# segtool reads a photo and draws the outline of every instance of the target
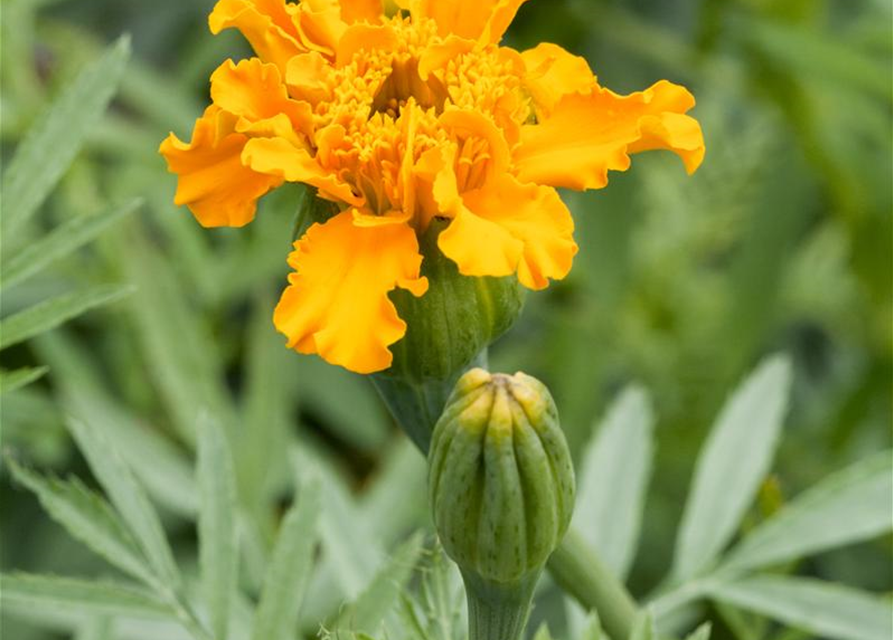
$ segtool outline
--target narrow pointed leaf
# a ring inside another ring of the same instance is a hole
[[[317,526],[320,513],[319,486],[314,481],[302,485],[299,500],[287,513],[282,523],[264,583],[253,627],[252,640],[268,640],[272,638],[287,638],[292,636],[313,567],[313,553],[317,540]]]
[[[893,614],[889,600],[882,599],[866,592],[835,584],[812,579],[775,576],[759,576],[743,580],[714,586],[711,591],[712,597],[719,601],[764,615],[790,626],[820,637],[838,640],[889,640]]]
[[[90,424],[72,417],[67,420],[68,427],[95,475],[141,548],[158,579],[170,589],[176,589],[180,583],[179,573],[173,559],[172,553],[157,513],[149,501],[144,490],[136,481],[132,473],[108,439],[100,430]]]
[[[31,367],[23,368],[13,371],[6,371],[0,372],[0,394],[4,394],[16,390],[29,384],[41,378],[48,371],[48,367]]]
[[[784,507],[773,517],[752,531],[730,554],[723,569],[738,571],[785,562],[840,546],[866,540],[890,531],[893,527],[893,454],[888,450],[855,464],[825,479]]]
[[[595,432],[595,436],[583,454],[576,507],[573,519],[574,526],[599,553],[607,566],[620,578],[625,577],[634,558],[639,535],[653,453],[653,438],[654,416],[648,397],[644,390],[635,387],[627,390],[612,404],[607,416]]]
[[[66,294],[44,301],[22,311],[16,313],[0,321],[0,349],[14,345],[51,329],[93,308],[115,301],[132,292],[134,288],[127,286],[101,285]]]
[[[2,236],[9,241],[40,206],[76,156],[90,130],[102,117],[117,88],[130,55],[130,38],[124,35],[97,60],[85,68],[27,134],[16,150],[2,178],[3,215]]]
[[[149,581],[151,573],[134,540],[111,507],[103,498],[86,488],[76,479],[67,482],[52,478],[45,478],[22,466],[10,456],[6,460],[14,478],[37,496],[47,513],[76,539],[122,571],[142,581]]]
[[[673,573],[679,580],[692,576],[711,564],[736,532],[742,518],[770,467],[786,412],[791,376],[790,364],[785,358],[777,356],[765,361],[739,388],[726,404],[711,431],[696,463],[692,487],[685,509],[677,539]]]
[[[3,574],[0,581],[4,607],[9,606],[37,611],[58,610],[84,614],[171,619],[173,616],[168,607],[149,592],[121,583],[91,581],[54,576],[16,573],[18,574]]]
[[[97,237],[111,225],[137,209],[142,202],[138,199],[134,199],[123,205],[97,215],[83,216],[73,219],[53,230],[48,235],[29,245],[6,262],[0,271],[0,288],[10,287],[36,274],[54,262],[70,254]]]
[[[212,630],[217,638],[225,639],[227,635],[230,608],[237,588],[238,564],[235,475],[231,452],[226,437],[220,425],[208,419],[200,420],[197,472],[200,501],[198,528],[200,551],[200,574]]]
[[[357,600],[344,611],[335,624],[336,629],[360,631],[372,634],[377,633],[383,620],[396,605],[402,592],[405,588],[419,559],[422,549],[422,535],[416,534],[400,547],[391,559],[375,576],[372,581],[363,591]]]

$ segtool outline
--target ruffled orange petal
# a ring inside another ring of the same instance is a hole
[[[388,347],[405,336],[406,326],[387,294],[397,287],[406,288],[418,297],[427,290],[427,279],[420,276],[421,257],[414,231],[406,224],[398,222],[373,226],[355,226],[352,211],[345,211],[323,224],[314,224],[303,238],[295,243],[295,251],[289,256],[289,263],[296,271],[289,276],[289,283],[274,313],[274,322],[278,330],[288,337],[288,346],[302,353],[317,353],[326,361],[359,373],[367,374],[388,369],[393,359]]]
[[[409,3],[413,16],[431,18],[437,23],[439,34],[444,37],[453,34],[485,44],[498,43],[513,20],[519,8],[527,0],[411,0]]]
[[[284,74],[289,59],[308,50],[299,43],[298,31],[284,0],[219,0],[209,17],[209,26],[212,33],[217,34],[227,28],[235,28],[241,31],[259,57],[266,62],[275,63]]]
[[[300,182],[316,187],[322,196],[332,200],[339,200],[358,207],[364,203],[362,198],[354,194],[350,187],[331,172],[321,167],[317,161],[306,149],[300,148],[283,138],[253,138],[246,143],[242,155],[243,162],[253,170],[263,174],[271,175],[289,182]]]
[[[318,51],[329,58],[333,58],[337,49],[338,44],[348,25],[342,18],[340,6],[338,0],[303,0],[297,5],[293,5],[301,43],[309,50]]]
[[[515,149],[514,160],[518,175],[522,181],[581,190],[601,188],[607,184],[609,170],[627,170],[630,165],[629,153],[658,148],[671,150],[681,157],[689,174],[694,172],[703,160],[705,149],[700,126],[694,119],[684,114],[695,105],[694,97],[684,88],[666,81],[660,81],[647,90],[622,97],[604,88],[597,88],[589,95],[570,94],[559,100],[551,115],[537,124],[522,127],[521,144]]]
[[[336,63],[339,67],[350,63],[354,56],[361,51],[392,50],[398,46],[398,39],[392,27],[388,25],[374,25],[363,23],[357,23],[347,28],[337,45]]]
[[[509,175],[504,175],[483,188],[462,195],[463,205],[459,213],[439,238],[438,245],[445,255],[456,262],[462,274],[472,276],[505,276],[517,271],[520,282],[528,288],[539,289],[547,287],[550,279],[563,279],[570,270],[577,247],[573,239],[574,224],[570,213],[554,189],[530,184],[523,185]]]
[[[543,42],[534,49],[524,51],[521,55],[526,67],[525,83],[535,102],[540,117],[548,116],[561,98],[568,94],[591,92],[596,86],[596,78],[585,59],[571,54],[558,45]]]
[[[288,63],[285,77],[290,95],[296,99],[306,101],[314,105],[322,101],[331,99],[333,90],[334,82],[332,78],[334,72],[332,67],[326,59],[316,50],[293,57]]]
[[[373,23],[379,22],[384,12],[384,9],[382,0],[340,0],[342,19],[349,24],[362,21],[367,21]]]
[[[276,65],[263,63],[259,58],[251,58],[234,64],[230,59],[223,63],[211,76],[211,96],[214,103],[222,109],[238,116],[237,131],[241,132],[265,130],[272,136],[295,139],[295,130],[308,136],[313,134],[313,116],[310,104],[289,98],[281,73]],[[268,123],[263,127],[257,127],[257,123]]]
[[[178,183],[175,199],[177,206],[187,205],[202,226],[209,227],[231,226],[240,227],[250,222],[255,216],[257,199],[282,183],[282,178],[255,172],[241,163],[241,153],[248,139],[245,135],[233,132],[233,118],[212,105],[195,124],[191,141],[185,144],[172,133],[162,143],[159,150],[167,162],[169,171],[178,175]]]

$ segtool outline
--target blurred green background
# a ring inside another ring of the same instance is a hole
[[[532,0],[522,8],[506,43],[520,49],[548,40],[587,57],[603,85],[625,94],[664,78],[686,85],[695,93],[709,151],[704,166],[690,179],[671,154],[645,154],[601,192],[564,194],[575,215],[580,251],[570,278],[530,297],[523,319],[490,352],[493,369],[528,371],[553,389],[572,448],[580,452],[608,403],[627,383],[638,382],[651,393],[658,421],[657,454],[638,557],[629,581],[633,594],[644,595],[658,584],[667,568],[697,449],[729,390],[768,352],[786,352],[796,365],[793,399],[778,458],[749,521],[757,522],[819,478],[890,444],[893,379],[893,188],[893,10],[887,0],[605,0]],[[185,139],[207,100],[209,74],[223,59],[250,53],[236,32],[212,37],[205,26],[212,0],[2,0],[2,149],[4,161],[58,90],[120,33],[131,33],[134,53],[112,107],[18,245],[64,222],[140,195],[146,203],[84,250],[23,285],[3,291],[3,316],[50,296],[90,284],[132,283],[134,293],[34,340],[3,351],[3,369],[49,364],[44,379],[2,396],[2,445],[35,466],[90,477],[63,426],[63,416],[85,392],[125,428],[150,434],[139,472],[163,506],[178,556],[194,554],[195,538],[188,501],[177,486],[177,461],[190,460],[196,407],[204,407],[233,424],[239,439],[240,489],[268,516],[288,494],[284,442],[296,438],[331,470],[344,494],[386,541],[394,541],[425,520],[424,480],[392,502],[393,479],[424,478],[423,463],[398,432],[366,379],[285,351],[269,320],[283,281],[300,188],[285,187],[263,200],[256,222],[242,230],[204,230],[172,201],[176,178],[168,174],[156,148],[170,129]],[[2,568],[94,576],[109,571],[43,514],[33,496],[13,487],[5,470],[2,476]],[[877,591],[892,590],[890,538],[813,557],[799,572]],[[13,620],[3,621],[9,640],[41,640],[56,636]],[[735,637],[719,618],[716,637]]]

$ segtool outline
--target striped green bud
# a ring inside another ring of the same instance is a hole
[[[521,372],[511,376],[473,369],[461,377],[434,431],[429,457],[429,494],[436,528],[447,553],[460,566],[469,596],[471,639],[514,640],[522,631],[535,584],[547,560],[562,539],[570,523],[574,499],[574,473],[567,444],[559,424],[556,407],[546,386]]]

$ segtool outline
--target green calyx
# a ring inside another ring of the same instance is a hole
[[[462,571],[472,612],[472,640],[489,636],[474,633],[474,628],[490,629],[490,640],[516,640],[526,619],[533,588],[547,560],[559,544],[570,523],[574,498],[574,474],[569,450],[559,424],[556,407],[545,385],[521,372],[511,376],[473,369],[461,377],[434,431],[429,456],[429,495],[435,525],[445,550]]]
[[[437,243],[438,237],[449,221],[434,219],[419,240],[422,257],[422,273],[429,281],[429,290],[419,298],[406,291],[398,289],[391,294],[399,315],[407,324],[406,336],[390,348],[394,356],[392,367],[380,375],[399,378],[410,383],[448,382],[450,388],[461,373],[496,339],[509,329],[520,314],[524,300],[524,291],[516,277],[471,277],[460,274],[456,264],[441,253]]]

